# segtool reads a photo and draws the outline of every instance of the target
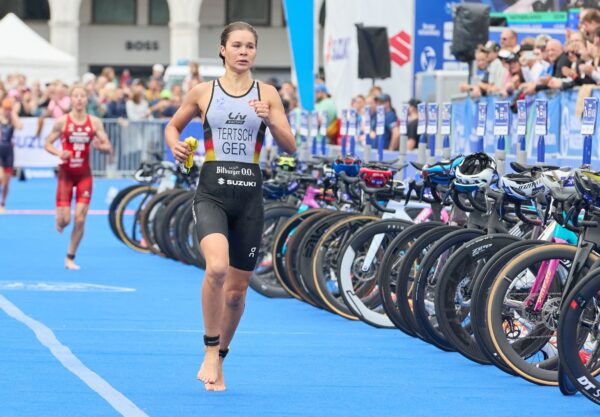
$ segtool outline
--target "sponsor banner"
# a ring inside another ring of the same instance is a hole
[[[399,131],[400,135],[407,135],[408,133],[407,129],[408,121],[408,104],[401,104],[400,106],[399,123]],[[369,111],[365,110],[365,115],[367,115]],[[367,123],[365,120],[365,124],[368,124]],[[366,116],[365,119],[366,120]]]
[[[50,154],[44,150],[44,145],[45,139],[51,131],[54,123],[54,119],[45,119],[43,125],[40,135],[36,135],[38,127],[38,118],[21,118],[23,125],[23,129],[19,130],[15,130],[13,139],[15,160],[14,162],[16,167],[35,168],[44,168],[57,166],[59,162],[59,158]],[[55,146],[60,149],[60,140],[55,141]]]
[[[490,17],[502,17],[506,19],[509,26],[525,26],[529,28],[561,29],[563,29],[567,26],[568,18],[567,12],[563,11],[549,12],[512,13],[490,13]]]
[[[528,107],[528,113],[533,121],[534,125],[529,128],[529,143],[528,156],[533,157],[537,157],[537,149],[538,139],[540,135],[544,134],[545,150],[546,157],[556,157],[560,152],[560,114],[561,98],[560,94],[539,93],[529,109]],[[546,134],[537,132],[543,132],[545,127]]]
[[[535,99],[542,99],[547,100],[547,133],[545,137],[545,146],[547,161],[556,160],[559,165],[563,159],[580,161],[583,152],[582,115],[576,112],[578,89],[559,93],[539,93],[535,96],[529,96],[524,100],[526,119],[521,119],[520,124],[527,127],[527,149],[529,158],[535,159],[537,152],[538,135],[535,134]],[[453,155],[464,154],[471,152],[470,143],[477,139],[477,102],[471,99],[461,99],[452,101],[452,120],[451,147]],[[493,120],[494,98],[488,98],[488,112],[485,141],[485,151],[493,155],[494,149]],[[518,123],[510,123],[510,133],[507,137],[507,155],[515,155],[518,142]],[[593,136],[592,153],[593,160],[600,160],[600,133],[597,128]],[[600,99],[600,90],[594,90],[593,96]],[[596,127],[598,124],[598,114],[596,110]],[[513,118],[518,116],[513,113]]]
[[[536,135],[542,136],[548,134],[547,124],[548,126],[547,105],[547,101],[544,99],[536,99],[535,104],[535,128],[534,130]]]
[[[427,103],[427,124],[426,133],[430,135],[436,135],[438,131],[438,114],[439,108],[437,103]]]
[[[451,135],[451,119],[452,107],[452,103],[443,103],[441,107],[441,122],[440,133],[443,135]]]
[[[576,111],[578,95],[578,91],[566,91],[561,94],[560,109],[560,152],[562,156],[578,159],[580,159],[583,153],[584,143],[582,132],[582,115],[578,115]],[[596,159],[600,158],[600,151],[598,129],[594,129],[597,131],[592,135],[592,158]],[[593,90],[593,95],[596,99],[600,98],[600,91]],[[595,121],[597,127],[597,121],[598,113],[596,110]]]
[[[418,106],[418,118],[417,133],[418,135],[422,135],[426,133],[427,118],[426,109],[426,103],[419,103]]]
[[[517,134],[521,136],[526,135],[527,131],[527,104],[525,100],[517,100]]]
[[[595,130],[597,114],[598,100],[596,97],[586,97],[584,100],[584,105],[582,118],[581,135],[595,135],[596,131]]]
[[[509,134],[509,125],[510,121],[509,110],[509,102],[496,102],[494,107],[494,136],[505,136]]]
[[[413,73],[413,49],[414,1],[365,0],[328,0],[325,4],[327,16],[335,17],[326,19],[323,42],[323,62],[327,86],[338,108],[341,109],[348,105],[356,94],[365,94],[373,84],[373,79],[358,79],[358,49],[356,24],[361,23],[365,26],[386,26],[390,44],[391,77],[383,80],[375,80],[376,84],[392,97],[392,105],[397,106],[402,102],[406,102],[412,97]]]

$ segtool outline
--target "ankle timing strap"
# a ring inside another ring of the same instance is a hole
[[[204,335],[204,342],[205,346],[212,347],[219,346],[220,342],[220,335],[214,336],[208,336]]]
[[[75,259],[75,255],[73,254],[68,254],[67,252],[66,256],[69,260],[73,260]]]
[[[225,358],[229,352],[229,348],[225,349],[220,349],[219,352],[219,357],[223,358],[221,359],[225,359]]]

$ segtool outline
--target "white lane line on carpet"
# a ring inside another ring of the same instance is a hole
[[[55,209],[8,209],[2,214],[11,215],[55,215],[56,212]],[[98,210],[92,209],[88,211],[88,215],[108,215],[109,210]],[[135,210],[125,210],[123,215],[135,215]]]
[[[40,322],[26,315],[16,306],[0,294],[0,308],[9,316],[22,323],[32,330],[42,345],[49,349],[53,356],[68,370],[79,378],[94,391],[110,404],[117,412],[126,417],[148,417],[147,414],[137,407],[134,403],[113,387],[101,377],[83,364],[71,351],[68,347],[62,344],[56,337],[52,330]]]

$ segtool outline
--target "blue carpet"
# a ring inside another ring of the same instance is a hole
[[[202,322],[200,302],[201,271],[157,256],[139,254],[127,248],[112,235],[105,215],[89,216],[78,258],[82,271],[66,271],[62,264],[71,228],[61,236],[54,231],[54,218],[49,215],[4,215],[0,217],[0,281],[89,283],[136,289],[132,292],[17,291],[0,289],[0,293],[29,316],[45,324],[85,364],[150,416],[503,416],[534,413],[541,416],[588,415],[599,412],[596,406],[581,396],[563,397],[556,388],[540,387],[507,375],[492,367],[477,365],[455,353],[446,353],[397,331],[374,329],[362,323],[348,321],[294,300],[270,300],[250,291],[247,307],[225,366],[227,393],[207,393],[195,378],[202,356]],[[106,416],[119,415],[111,406],[74,375],[64,368],[26,326],[0,311],[0,417]],[[53,209],[56,182],[42,179],[13,183],[7,209]],[[129,181],[96,180],[91,209],[107,209],[106,197],[110,187],[124,188]]]

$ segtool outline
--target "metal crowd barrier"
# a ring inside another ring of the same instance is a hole
[[[117,177],[131,176],[139,166],[142,161],[150,161],[162,158],[164,151],[164,134],[165,120],[155,120],[133,121],[121,119],[103,119],[104,126],[113,147],[114,153],[111,157],[99,152],[91,152],[91,159],[92,168],[94,176]]]

